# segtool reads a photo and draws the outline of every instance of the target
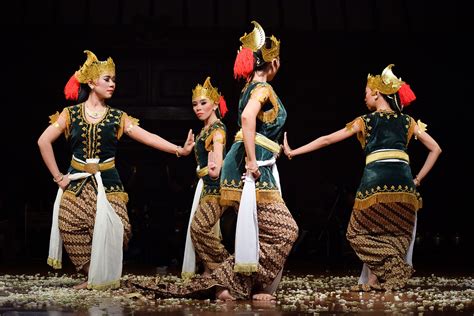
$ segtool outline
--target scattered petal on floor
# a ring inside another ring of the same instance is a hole
[[[427,277],[415,277],[410,280],[408,285],[403,291],[358,293],[349,291],[350,287],[358,282],[355,276],[294,276],[290,274],[284,277],[276,294],[277,302],[254,302],[250,301],[224,302],[213,300],[170,299],[155,299],[152,295],[140,292],[133,288],[123,287],[119,289],[106,291],[86,290],[76,290],[71,287],[84,281],[82,275],[60,275],[56,274],[40,275],[0,275],[0,312],[11,311],[60,311],[64,312],[83,311],[91,314],[118,314],[123,313],[189,311],[190,313],[208,311],[251,311],[255,312],[264,311],[318,313],[325,312],[338,313],[375,312],[394,313],[398,314],[431,312],[474,313],[474,277],[443,277],[434,275]],[[179,278],[173,275],[152,276],[128,274],[123,276],[123,281],[138,281],[142,283],[171,282],[181,282]]]

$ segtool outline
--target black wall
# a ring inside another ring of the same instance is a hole
[[[465,263],[464,252],[472,247],[471,194],[472,160],[468,154],[473,113],[471,92],[474,82],[472,74],[472,11],[467,2],[395,1],[274,0],[140,1],[42,1],[24,0],[2,4],[1,16],[2,54],[2,154],[3,176],[0,207],[3,229],[1,262],[45,257],[48,245],[51,208],[56,188],[39,154],[36,141],[48,123],[48,116],[68,105],[62,94],[64,84],[84,60],[83,50],[90,49],[102,60],[112,56],[117,66],[117,92],[109,103],[140,119],[141,126],[174,142],[182,143],[190,127],[197,133],[202,126],[191,110],[191,89],[210,75],[226,98],[230,113],[224,120],[229,130],[229,146],[236,128],[236,108],[242,83],[233,80],[232,67],[241,34],[252,30],[250,21],[255,19],[270,33],[281,40],[281,70],[272,84],[288,110],[287,132],[293,148],[339,128],[366,111],[363,99],[367,73],[378,74],[388,64],[395,63],[394,72],[408,82],[417,95],[417,100],[405,112],[428,124],[428,131],[441,145],[443,152],[436,166],[422,184],[420,191],[424,198],[424,208],[419,212],[418,241],[414,259],[443,258]],[[128,257],[133,260],[160,265],[181,259],[187,217],[192,200],[195,163],[192,156],[180,159],[155,151],[124,137],[119,149],[118,166],[130,196],[130,216],[136,233]],[[305,234],[292,256],[296,259],[310,255],[317,261],[323,258],[338,258],[343,253],[350,253],[343,236],[347,223],[353,196],[363,168],[364,158],[358,141],[354,138],[288,162],[284,156],[279,162],[284,198]],[[428,151],[414,140],[409,151],[414,174],[421,168]],[[66,143],[62,138],[55,145],[59,165],[66,170],[70,156]]]

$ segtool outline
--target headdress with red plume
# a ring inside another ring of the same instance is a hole
[[[206,98],[217,104],[218,103],[220,116],[223,118],[228,111],[226,103],[224,97],[219,93],[217,88],[212,86],[210,79],[210,77],[207,77],[203,85],[197,84],[195,88],[192,91],[192,99],[201,98]]]
[[[87,58],[83,65],[71,76],[64,89],[66,99],[73,100],[77,100],[79,94],[80,84],[89,82],[89,81],[98,79],[103,73],[108,73],[115,74],[115,64],[110,56],[106,61],[99,61],[95,54],[88,50],[86,50],[83,52],[87,54]]]
[[[254,54],[260,50],[264,62],[269,62],[273,59],[279,56],[280,46],[280,41],[276,39],[273,35],[270,38],[271,44],[269,48],[265,44],[266,40],[265,31],[258,22],[252,21],[254,28],[249,34],[246,33],[240,38],[241,46],[237,53],[234,65],[234,78],[243,78],[248,79],[253,72],[256,61]]]
[[[389,64],[383,71],[381,75],[374,76],[369,73],[367,80],[367,86],[374,91],[378,91],[383,94],[388,95],[394,94],[398,92],[402,108],[407,106],[417,98],[407,83],[396,77],[392,71],[393,64]]]

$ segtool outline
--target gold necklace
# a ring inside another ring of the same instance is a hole
[[[105,111],[105,109],[104,109],[101,111],[91,111],[84,103],[85,111],[86,115],[94,119],[98,119],[98,118],[102,117]]]

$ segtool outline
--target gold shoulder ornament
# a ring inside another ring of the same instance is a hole
[[[423,123],[419,118],[417,121],[417,123],[419,130],[418,128],[418,133],[416,134],[420,135],[421,133],[426,131],[427,129],[427,124]],[[417,135],[415,135],[415,139],[417,139]]]
[[[49,116],[50,121],[48,122],[51,124],[56,127],[59,127],[59,123],[58,125],[57,121],[59,118],[60,114],[58,111],[52,115]]]

